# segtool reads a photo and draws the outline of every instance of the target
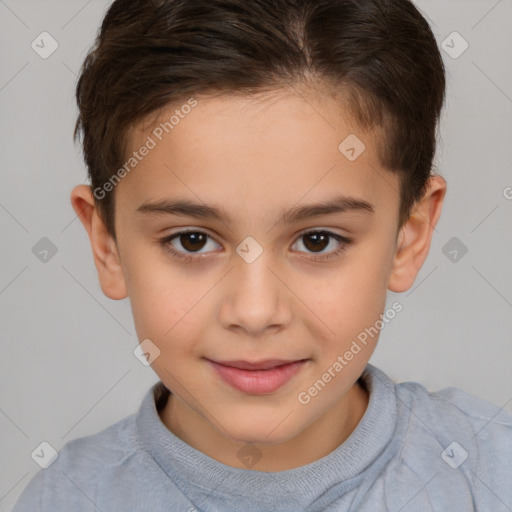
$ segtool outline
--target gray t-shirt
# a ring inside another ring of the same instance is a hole
[[[512,512],[512,414],[453,387],[434,392],[415,382],[396,383],[375,366],[368,364],[361,377],[370,394],[369,405],[358,426],[344,443],[325,457],[299,468],[277,472],[263,472],[252,469],[240,469],[222,464],[188,445],[165,427],[157,412],[169,394],[160,381],[148,390],[138,412],[93,435],[72,440],[63,446],[58,457],[48,468],[39,470],[22,493],[12,512],[129,512],[133,511],[156,512],[269,512],[331,511],[342,512],[406,512],[447,511]]]

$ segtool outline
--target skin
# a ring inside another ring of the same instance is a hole
[[[308,390],[366,328],[373,326],[385,311],[386,291],[403,292],[411,287],[429,251],[433,230],[441,213],[447,183],[439,176],[432,176],[425,197],[417,203],[408,221],[398,231],[399,177],[381,167],[376,154],[376,135],[353,126],[333,98],[294,89],[256,98],[227,96],[197,97],[198,105],[115,187],[117,244],[108,234],[87,185],[76,186],[70,199],[89,236],[101,287],[106,296],[118,300],[129,297],[139,340],[150,339],[161,351],[151,366],[172,394],[160,417],[169,430],[194,448],[229,466],[247,468],[236,453],[248,443],[254,444],[262,457],[251,470],[280,471],[303,466],[329,454],[348,438],[366,412],[369,394],[357,381],[377,344],[378,336],[370,337],[366,346],[306,405],[298,402],[298,393]],[[259,395],[240,392],[219,379],[205,358],[219,360],[310,359],[300,372],[275,392]],[[142,214],[135,211],[145,201],[181,198],[224,207],[233,222],[164,214]],[[336,192],[371,202],[375,213],[357,210],[318,216],[289,224],[281,219],[282,210],[331,199]],[[166,252],[157,240],[190,227],[210,235],[203,246],[190,244],[190,239],[175,238],[171,245],[182,253],[201,252],[201,258],[188,263]],[[313,259],[332,254],[343,244],[330,237],[316,250],[304,232],[319,228],[354,239],[338,256],[320,262]],[[356,134],[367,148],[355,161],[349,161],[337,148],[349,134]],[[254,238],[264,251],[254,262],[248,264],[235,250],[248,235]],[[134,150],[143,145],[153,126],[139,125],[130,132],[130,147]],[[160,119],[169,119],[176,106],[163,111]]]

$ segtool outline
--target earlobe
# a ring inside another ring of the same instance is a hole
[[[84,226],[88,234],[99,279],[101,288],[104,294],[108,297],[115,300],[123,299],[127,297],[127,293],[124,276],[120,262],[119,252],[115,241],[108,232],[104,223],[96,208],[93,195],[89,186],[85,185],[78,185],[73,190],[71,194],[71,203],[74,210]]]
[[[402,292],[411,288],[428,254],[434,229],[440,217],[443,202],[446,192],[446,182],[441,176],[435,175],[429,179],[429,185],[424,196],[415,206],[409,218],[400,231],[392,269],[388,283],[388,289],[394,292]]]

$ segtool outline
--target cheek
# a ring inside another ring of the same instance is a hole
[[[164,261],[160,261],[153,253],[151,258],[143,259],[134,258],[130,263],[129,270],[129,295],[135,326],[139,339],[149,338],[155,340],[159,344],[164,344],[174,338],[179,339],[184,337],[175,335],[193,327],[195,323],[191,321],[196,313],[197,305],[204,292],[201,285],[193,282],[179,270],[179,267],[168,264]],[[150,265],[146,261],[151,261]]]
[[[376,247],[374,250],[364,249],[354,253],[345,265],[340,266],[339,271],[333,271],[322,284],[311,282],[308,288],[308,304],[316,315],[309,315],[314,323],[326,334],[328,338],[336,341],[336,346],[348,344],[360,333],[370,326],[374,325],[385,308],[387,292],[386,279],[387,261],[383,251],[381,255]]]

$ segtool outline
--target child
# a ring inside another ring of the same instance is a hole
[[[23,492],[13,511],[174,511],[359,511],[512,511],[512,417],[497,407],[451,387],[434,393],[416,382],[396,383],[369,362],[381,328],[402,310],[399,300],[386,308],[387,290],[400,293],[410,289],[427,255],[446,191],[446,181],[432,171],[438,121],[444,103],[445,81],[443,62],[428,23],[409,0],[115,0],[106,15],[96,45],[84,62],[77,88],[79,115],[74,136],[81,133],[91,184],[74,188],[71,202],[88,233],[102,290],[110,299],[130,298],[142,357],[161,380],[148,390],[138,412],[100,432],[68,442],[50,466],[38,472]]]

